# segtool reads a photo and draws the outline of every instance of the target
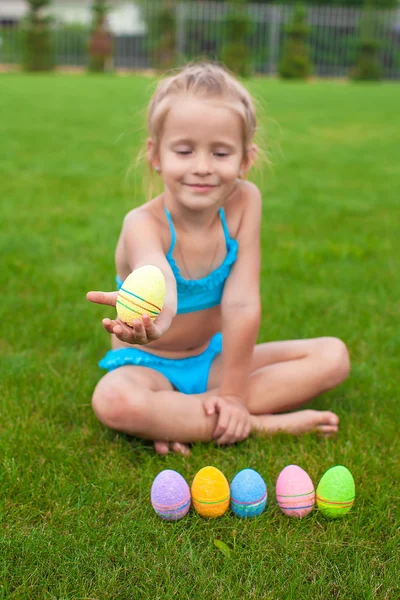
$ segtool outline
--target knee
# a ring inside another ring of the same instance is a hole
[[[140,433],[144,417],[144,404],[142,396],[139,392],[127,393],[125,386],[115,382],[108,382],[103,379],[97,384],[92,397],[92,407],[98,419],[106,426],[112,429],[129,433]]]
[[[348,349],[342,340],[334,337],[325,337],[319,339],[316,351],[323,362],[323,369],[326,388],[330,389],[338,385],[348,377],[350,372],[350,359]]]

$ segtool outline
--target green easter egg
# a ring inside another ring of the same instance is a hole
[[[316,492],[316,502],[319,509],[323,515],[329,518],[337,518],[343,516],[348,513],[353,505],[355,497],[355,485],[353,477],[350,471],[344,466],[338,465],[327,470],[319,482]]]

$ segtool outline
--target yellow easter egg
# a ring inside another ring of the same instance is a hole
[[[212,466],[206,466],[197,473],[192,483],[191,490],[193,506],[197,513],[204,517],[211,518],[216,518],[221,516],[227,511],[230,501],[230,489],[228,481],[222,472],[218,469]]]
[[[140,318],[144,314],[148,314],[152,320],[156,319],[162,308],[165,300],[166,286],[164,275],[159,268],[153,265],[146,265],[134,270],[124,281],[119,291],[116,306],[117,314],[121,320],[131,326],[134,320]]]

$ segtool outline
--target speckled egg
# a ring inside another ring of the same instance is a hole
[[[176,471],[167,469],[161,472],[157,475],[153,482],[151,490],[151,503],[158,516],[165,520],[172,521],[179,520],[187,514],[190,508],[191,500],[190,490],[188,485],[184,478]]]
[[[350,471],[345,466],[337,465],[326,471],[322,477],[317,487],[317,504],[318,508],[323,515],[329,518],[337,518],[346,515],[353,506],[355,498],[355,485],[353,477]]]
[[[267,501],[267,488],[263,479],[259,473],[252,469],[246,468],[237,473],[233,479],[230,486],[231,502],[231,509],[236,515],[242,518],[254,517],[259,515],[264,511]]]
[[[222,472],[218,469],[212,466],[207,466],[199,470],[192,483],[191,489],[193,506],[199,515],[209,518],[216,518],[221,516],[225,513],[229,506],[230,496],[230,490],[228,481]]]
[[[276,484],[276,494],[277,502],[282,512],[287,516],[301,518],[307,515],[313,510],[315,503],[315,491],[314,486],[310,477],[302,468],[296,465],[288,465],[279,474]]]

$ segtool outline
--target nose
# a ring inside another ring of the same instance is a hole
[[[210,157],[208,155],[200,154],[199,154],[196,161],[195,166],[194,174],[203,176],[208,175],[212,172],[211,161]]]

